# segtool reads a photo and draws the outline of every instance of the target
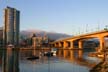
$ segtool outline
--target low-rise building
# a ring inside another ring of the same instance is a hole
[[[37,36],[34,34],[33,33],[32,40],[32,46],[35,47],[39,47],[44,45],[42,44],[48,43],[48,37],[47,36],[41,37],[43,36]]]

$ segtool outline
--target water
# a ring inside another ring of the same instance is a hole
[[[6,50],[1,50],[0,57],[0,72],[89,72],[90,69],[97,64],[100,60],[100,59],[93,57],[89,57],[87,56],[88,52],[84,52],[81,50],[59,50],[57,51],[57,55],[55,56],[49,57],[42,55],[43,52],[47,52],[49,50],[16,50],[8,49]],[[39,59],[35,60],[27,60],[27,58],[33,56],[31,55],[39,56]]]

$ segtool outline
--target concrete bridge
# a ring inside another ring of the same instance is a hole
[[[70,38],[60,39],[55,41],[50,44],[54,46],[54,47],[61,48],[59,47],[67,49],[66,48],[74,49],[75,48],[75,44],[74,44],[76,40],[78,43],[78,49],[82,49],[83,47],[83,41],[89,39],[97,38],[99,41],[99,51],[102,51],[105,47],[105,37],[108,37],[108,31],[107,30],[104,30],[100,31],[89,33],[76,36],[68,37]]]

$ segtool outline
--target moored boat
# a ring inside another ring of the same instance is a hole
[[[39,56],[30,56],[32,57],[28,57],[27,60],[32,60],[39,59]]]

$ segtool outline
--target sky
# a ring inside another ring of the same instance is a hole
[[[20,11],[20,30],[24,30],[35,29],[42,30],[46,31],[51,32],[63,33],[71,35],[84,34],[82,33],[92,32],[96,31],[101,30],[107,26],[108,24],[108,0],[0,0],[0,26],[3,26],[3,9],[7,7],[5,6],[9,6],[15,8]]]

